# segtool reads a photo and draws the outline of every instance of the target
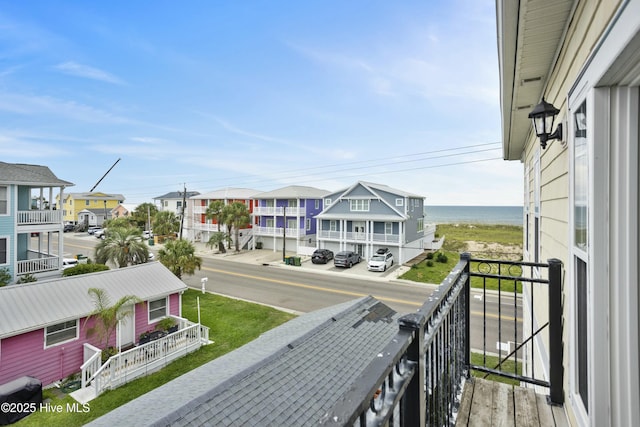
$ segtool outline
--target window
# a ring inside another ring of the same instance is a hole
[[[160,319],[167,316],[167,298],[162,298],[157,300],[149,301],[148,305],[149,315],[149,322]]]
[[[275,205],[275,203],[273,199],[269,199],[264,201],[265,203],[265,207],[273,208]]]
[[[337,231],[337,225],[335,220],[331,220],[329,223],[329,230],[334,232]]]
[[[298,207],[298,204],[296,199],[289,199],[288,202],[288,207]]]
[[[352,199],[354,200],[350,200],[350,210],[352,211],[365,212],[369,211],[369,200],[359,199]]]
[[[317,199],[315,201],[315,208],[316,210],[320,208],[320,201],[321,200]]]
[[[85,206],[89,206],[90,205],[90,201],[89,200],[85,200]]]
[[[385,222],[385,234],[389,235],[392,234],[393,234],[393,224],[390,222]]]
[[[8,213],[8,187],[6,186],[0,186],[0,215],[7,215]]]
[[[324,201],[325,207],[329,206],[330,204],[331,206],[332,200],[333,199],[328,198],[327,197]]]
[[[586,100],[573,112],[574,120],[573,150],[572,154],[573,176],[572,208],[573,218],[572,247],[574,268],[573,281],[575,300],[575,355],[575,391],[580,397],[587,413],[589,412],[589,350],[588,305],[590,290],[588,270],[588,256],[589,248],[588,233],[589,197],[588,193],[589,179],[589,157],[587,141],[587,118]]]
[[[424,218],[419,218],[417,221],[417,232],[422,232],[424,229]]]
[[[273,228],[275,226],[274,223],[274,219],[272,218],[267,218],[266,221],[266,227]]]
[[[395,201],[395,205],[399,207],[402,206],[403,206],[404,202],[403,204],[403,199],[401,198],[396,198]]]
[[[305,227],[307,231],[311,230],[311,219],[307,218],[305,221]]]
[[[77,319],[49,326],[45,328],[45,348],[58,344],[72,340],[77,339],[78,335]]]
[[[7,251],[7,245],[8,239],[6,238],[0,238],[0,264],[7,264],[8,260]]]
[[[296,219],[287,219],[287,228],[290,229],[296,229],[298,228],[297,221]]]

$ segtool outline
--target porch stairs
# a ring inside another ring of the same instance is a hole
[[[70,394],[75,400],[82,404],[89,402],[99,396],[103,391],[116,388],[133,380],[157,371],[173,361],[199,349],[203,345],[213,343],[208,339],[209,328],[180,319],[190,325],[156,340],[117,354],[113,356],[103,364],[101,364],[101,350],[85,343],[85,362],[81,368],[81,388]]]

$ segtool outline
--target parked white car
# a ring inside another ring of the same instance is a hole
[[[64,258],[63,260],[63,264],[62,266],[63,270],[74,267],[78,265],[78,260],[73,258]]]
[[[98,229],[94,231],[93,235],[97,238],[105,239],[105,235],[106,229]]]
[[[368,266],[367,267],[369,271],[380,271],[384,272],[386,269],[391,267],[394,263],[393,255],[390,251],[382,254],[375,253],[368,262]]]
[[[142,236],[144,239],[148,239],[153,238],[153,234],[152,230],[146,230],[142,232]]]

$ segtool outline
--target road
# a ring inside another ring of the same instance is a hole
[[[183,281],[190,287],[201,289],[201,278],[207,277],[206,290],[214,293],[255,302],[298,313],[308,312],[364,296],[371,295],[401,314],[413,312],[422,306],[435,287],[423,284],[415,284],[405,281],[369,280],[349,274],[347,270],[321,272],[300,268],[283,267],[270,265],[259,265],[208,257],[203,257],[202,269],[198,271],[192,276],[183,277]],[[517,324],[518,342],[521,335],[521,306],[515,315],[519,322],[514,323],[513,299],[502,298],[499,304],[497,295],[489,294],[483,297],[481,293],[472,290],[471,307],[471,335],[473,348],[483,348],[486,339],[487,352],[496,352],[497,340],[504,342],[513,341]],[[93,258],[93,249],[99,240],[90,237],[65,235],[64,252],[67,257],[82,253]],[[501,311],[502,327],[502,336],[488,332],[488,337],[483,337],[483,318],[482,313],[486,311],[486,331],[497,331],[499,306]]]

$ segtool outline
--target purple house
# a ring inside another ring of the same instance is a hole
[[[323,210],[323,197],[330,193],[325,190],[304,186],[289,186],[274,190],[254,195],[255,202],[253,212],[253,248],[261,248],[277,250],[281,250],[284,244],[287,250],[298,252],[305,252],[305,248],[315,249],[316,222],[314,217]]]
[[[144,302],[124,308],[131,313],[120,325],[109,341],[109,345],[118,348],[127,348],[136,344],[141,334],[154,329],[157,322],[166,316],[181,316],[181,294],[188,287],[158,261],[114,270],[0,288],[0,384],[28,375],[38,378],[45,386],[80,371],[87,356],[85,343],[101,349],[104,345],[95,337],[87,338],[87,330],[94,325],[93,319],[87,321],[87,316],[96,308],[88,292],[89,288],[100,288],[106,291],[112,303],[127,295],[135,295]]]

